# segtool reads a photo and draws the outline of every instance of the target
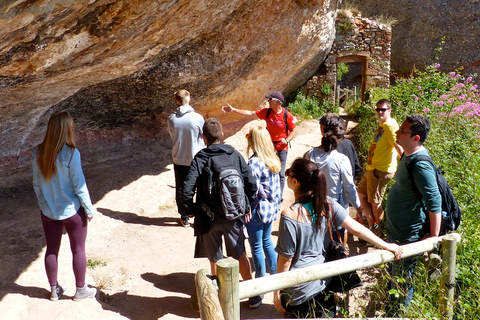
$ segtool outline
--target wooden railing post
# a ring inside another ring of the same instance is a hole
[[[200,269],[197,273],[195,277],[196,291],[198,300],[200,316],[202,320],[224,320],[222,309],[220,305],[217,289],[213,283],[211,278],[209,278],[210,271],[204,269]]]
[[[453,319],[454,296],[456,280],[455,281],[456,258],[457,241],[459,241],[455,235],[451,234],[446,236],[442,240],[442,277],[440,281],[440,295],[439,308],[441,319]]]
[[[230,257],[217,261],[217,273],[219,288],[219,299],[225,320],[240,320],[239,283],[239,262]]]

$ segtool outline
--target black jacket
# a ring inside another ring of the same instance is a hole
[[[244,184],[245,192],[250,204],[254,201],[257,191],[257,186],[255,178],[252,173],[250,168],[241,154],[230,145],[222,144],[213,144],[201,150],[197,153],[192,161],[188,175],[184,183],[183,196],[184,203],[187,215],[195,215],[195,235],[199,235],[207,232],[212,221],[201,209],[201,202],[205,197],[203,188],[201,186],[201,179],[203,170],[209,159],[215,155],[224,154],[230,155],[238,166],[240,172],[244,179]],[[193,203],[193,198],[197,192],[196,203]]]

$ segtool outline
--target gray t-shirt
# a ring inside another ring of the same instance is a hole
[[[290,270],[322,264],[325,260],[326,249],[331,243],[326,224],[326,219],[322,218],[321,228],[316,227],[316,223],[312,222],[301,222],[286,216],[282,214],[279,223],[279,235],[277,245],[275,250],[282,256],[292,259]],[[324,279],[301,284],[283,290],[287,296],[283,298],[288,304],[295,305],[301,304],[317,294],[325,288],[330,279]],[[332,207],[333,215],[338,225],[342,224],[349,212],[330,197],[327,198]],[[303,205],[309,212],[313,211],[312,203],[308,203]]]

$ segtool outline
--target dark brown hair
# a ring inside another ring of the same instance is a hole
[[[307,159],[301,158],[297,158],[292,164],[289,170],[290,170],[292,177],[296,179],[300,184],[300,191],[305,195],[298,200],[301,204],[313,202],[314,212],[317,216],[316,226],[321,226],[321,221],[320,217],[325,216],[328,221],[329,208],[329,204],[327,200],[327,184],[325,176],[315,163]]]

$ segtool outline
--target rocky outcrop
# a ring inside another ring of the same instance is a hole
[[[429,0],[413,0],[403,1],[387,0],[383,1],[373,0],[364,0],[360,1],[354,1],[357,8],[361,11],[363,16],[372,17],[392,17],[397,21],[392,28],[392,52],[391,65],[394,71],[400,73],[410,73],[414,66],[421,69],[432,61],[437,54],[443,70],[448,71],[461,67],[465,67],[467,72],[480,72],[480,0],[451,1]],[[440,43],[445,36],[445,43],[440,54],[435,50]]]
[[[127,146],[136,139],[163,139],[165,135],[164,118],[174,109],[173,92],[183,87],[191,92],[193,105],[206,117],[215,116],[222,118],[228,130],[233,131],[242,121],[238,116],[221,114],[220,107],[226,102],[249,109],[258,108],[268,91],[281,90],[288,94],[312,76],[331,48],[335,32],[334,28],[337,6],[337,0],[204,0],[192,1],[184,0],[160,1],[138,0],[3,0],[0,12],[0,171],[28,163],[30,150],[42,139],[47,119],[54,110],[67,110],[74,118],[80,143],[85,151]]]

